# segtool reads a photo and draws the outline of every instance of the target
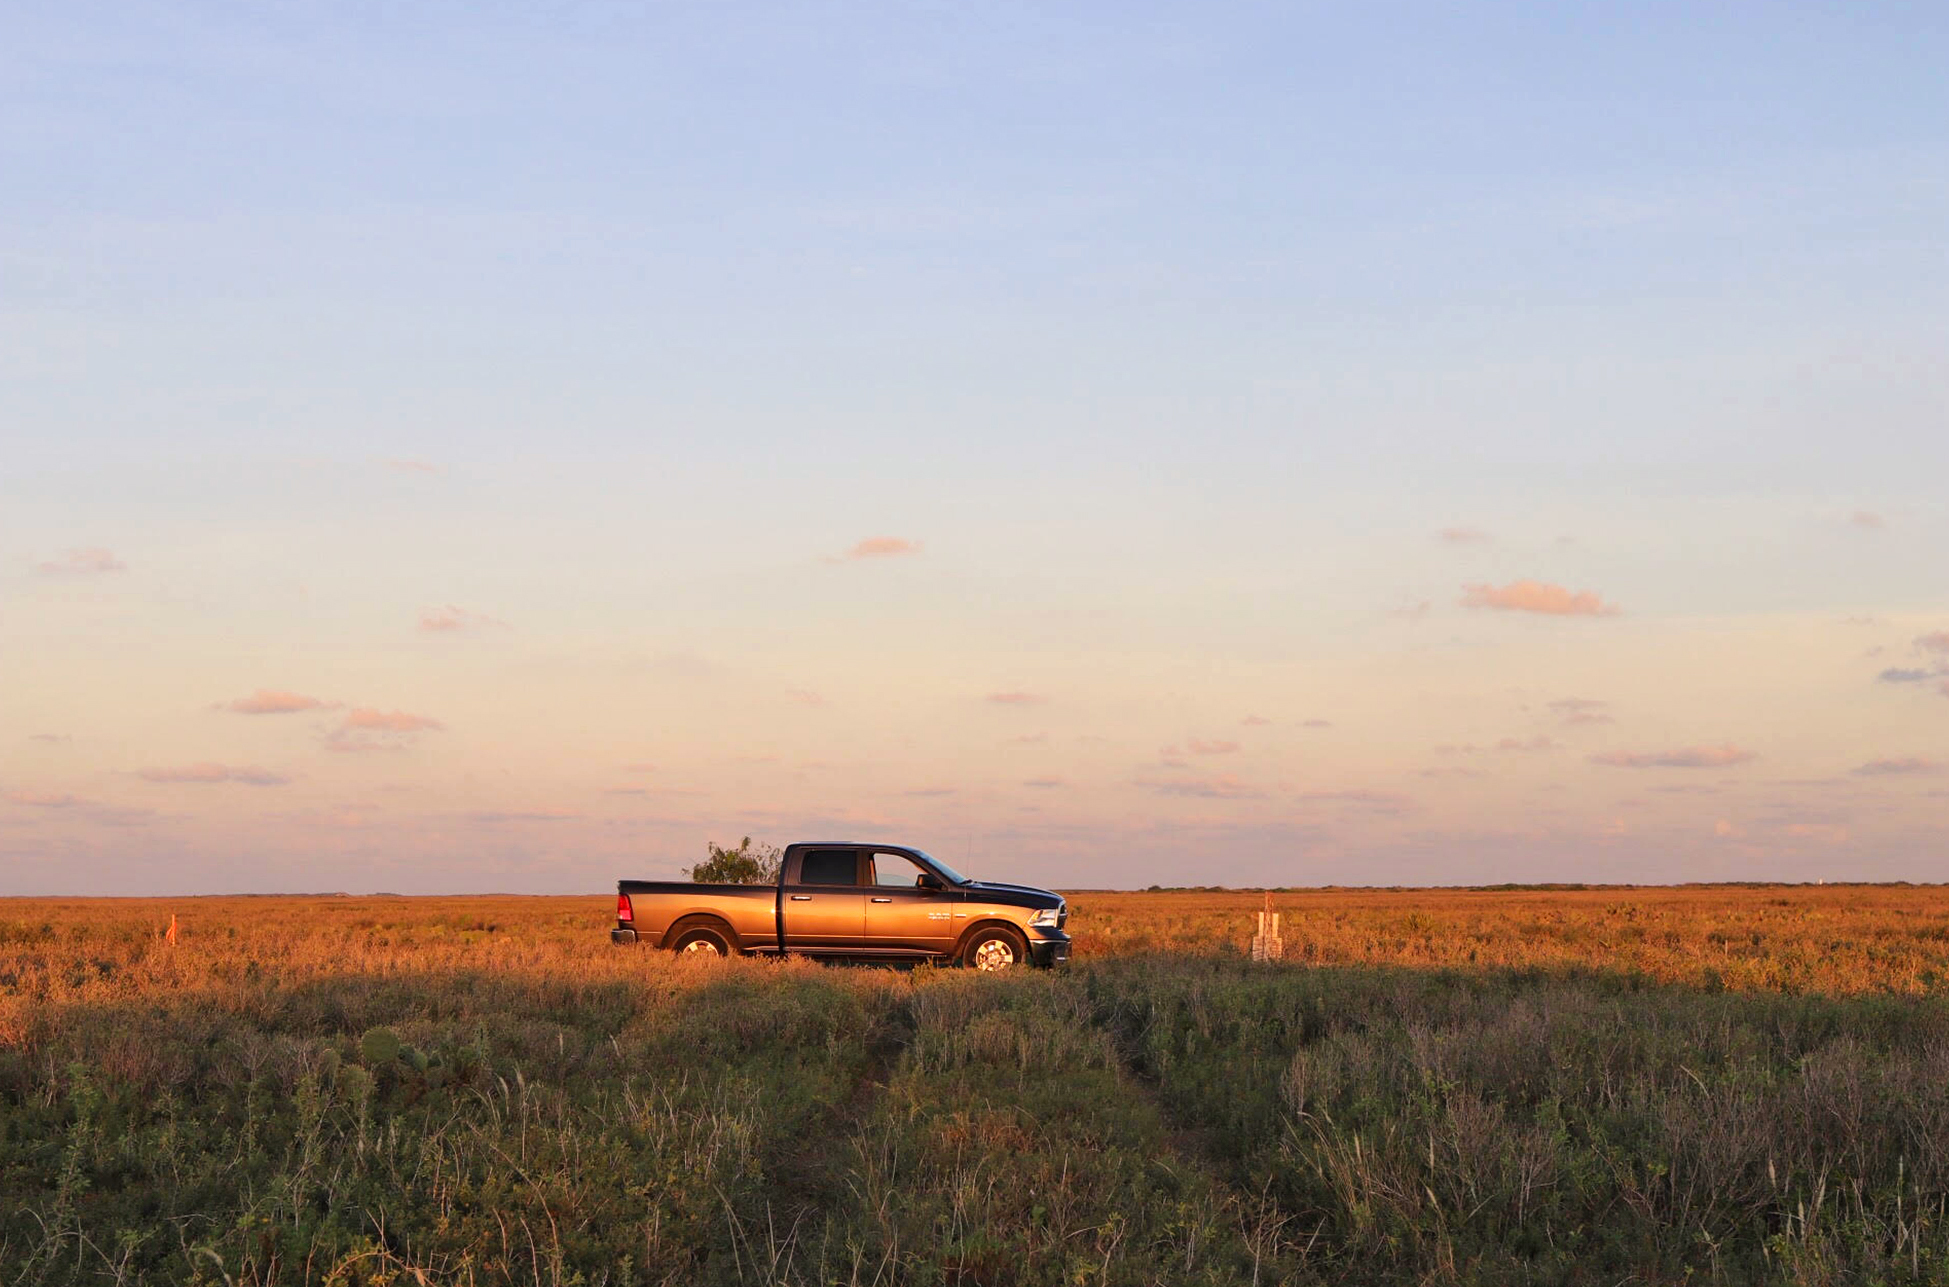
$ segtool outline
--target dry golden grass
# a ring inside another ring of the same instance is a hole
[[[1002,980],[963,972],[829,969],[808,962],[696,961],[609,945],[610,897],[0,900],[0,1282],[395,1283],[1297,1283],[1696,1282],[1945,1283],[1949,1271],[1949,888],[1767,886],[1568,890],[1320,890],[1277,893],[1291,967],[1265,969],[1240,961],[1259,893],[1074,893],[1075,967]]]
[[[1949,886],[1823,886],[1708,886],[1535,890],[1307,890],[1275,893],[1288,959],[1309,964],[1366,964],[1446,968],[1584,968],[1633,972],[1663,981],[1750,991],[1923,994],[1949,985]],[[1263,896],[1256,892],[1083,892],[1069,895],[1078,958],[1152,951],[1245,950]]]

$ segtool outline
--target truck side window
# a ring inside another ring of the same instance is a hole
[[[911,859],[901,854],[877,851],[873,854],[874,878],[873,883],[879,887],[915,888],[925,870]]]
[[[857,851],[836,849],[815,849],[806,851],[802,857],[799,878],[799,884],[853,886],[857,879]]]

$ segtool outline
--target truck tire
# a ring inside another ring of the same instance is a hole
[[[712,920],[700,920],[680,924],[675,928],[669,941],[669,950],[680,955],[708,955],[722,957],[736,955],[739,950],[733,935],[726,925]]]
[[[1017,931],[1005,926],[994,925],[979,928],[970,935],[963,945],[960,962],[965,966],[986,972],[1004,971],[1027,966],[1030,960],[1027,942]]]

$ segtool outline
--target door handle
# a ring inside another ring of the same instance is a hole
[[[873,897],[870,902],[883,904],[892,902],[890,897]]]
[[[812,896],[807,894],[794,894],[789,896],[792,901],[811,901]]]

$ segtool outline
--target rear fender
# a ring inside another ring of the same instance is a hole
[[[685,932],[700,925],[708,925],[722,933],[736,951],[743,951],[741,939],[734,928],[720,915],[710,912],[688,913],[674,920],[658,941],[659,948],[668,949]]]

